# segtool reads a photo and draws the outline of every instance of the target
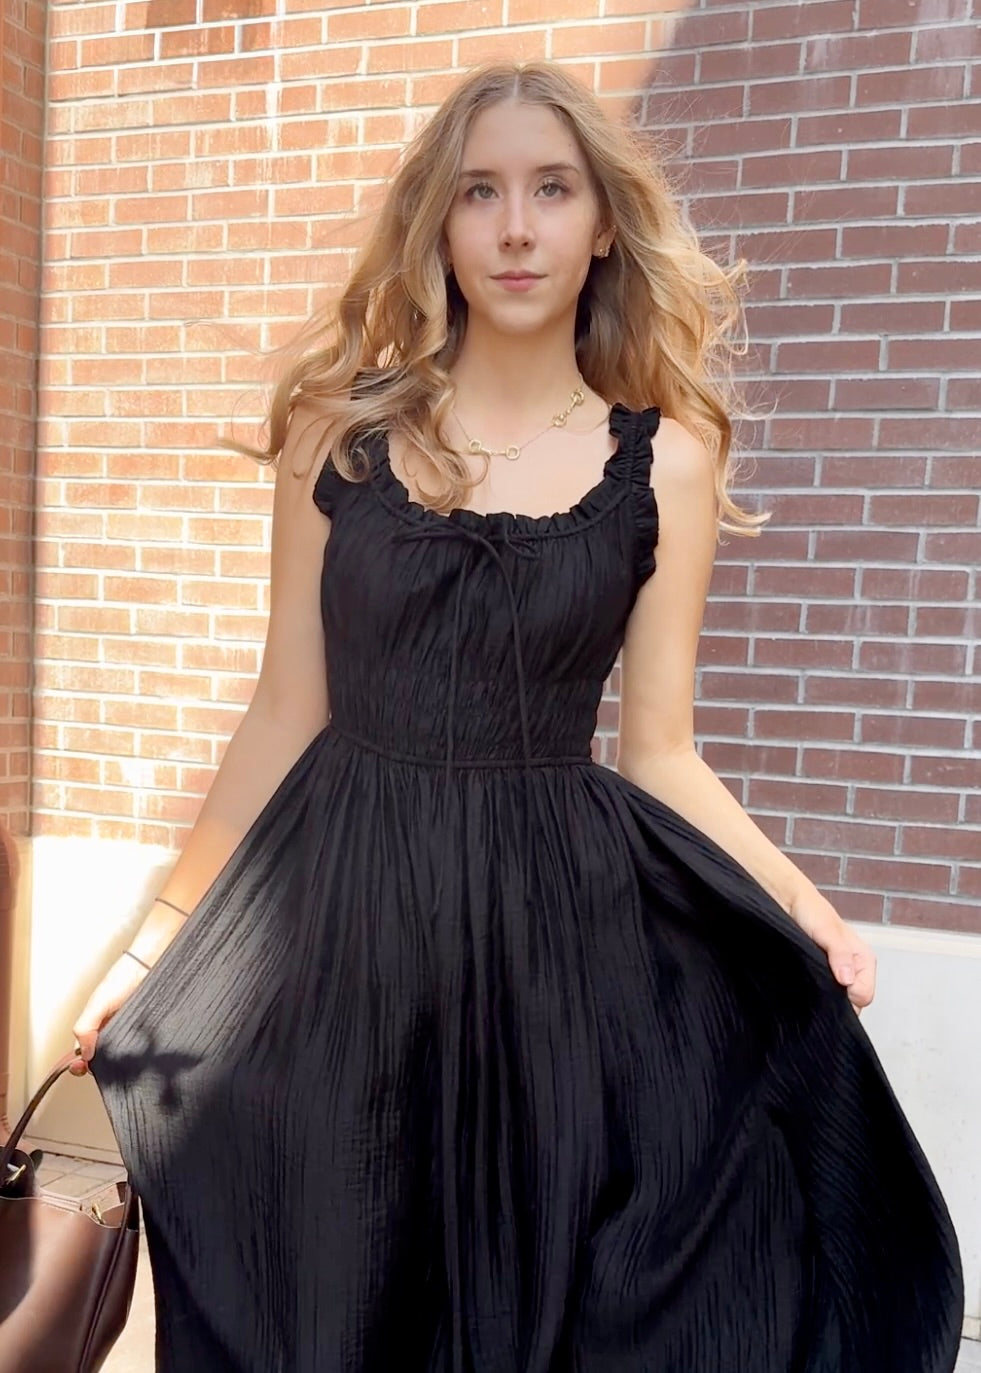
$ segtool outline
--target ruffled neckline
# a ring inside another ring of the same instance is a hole
[[[568,509],[550,514],[536,515],[505,511],[480,512],[467,507],[457,507],[443,515],[415,499],[391,466],[388,433],[382,432],[371,435],[376,459],[373,474],[373,485],[383,502],[401,518],[414,523],[433,521],[458,525],[478,533],[494,530],[534,537],[549,537],[569,533],[593,522],[618,505],[630,492],[629,476],[633,465],[636,435],[651,435],[653,420],[661,414],[655,406],[636,413],[618,401],[610,407],[608,430],[618,441],[613,453],[606,459],[600,479]]]

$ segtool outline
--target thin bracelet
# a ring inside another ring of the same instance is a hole
[[[127,954],[148,971],[151,971],[151,966],[134,953],[131,949],[127,949],[123,952]]]
[[[176,912],[185,918],[189,918],[190,913],[184,910],[170,901],[159,896],[155,898],[155,903],[163,904]]]

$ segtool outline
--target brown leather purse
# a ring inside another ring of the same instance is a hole
[[[26,1154],[16,1146],[43,1097],[76,1057],[72,1052],[61,1059],[32,1098],[0,1153],[0,1373],[97,1373],[128,1319],[136,1275],[139,1241],[139,1201],[128,1180],[117,1185],[118,1203],[97,1215],[61,1206],[40,1196],[35,1177],[39,1156]]]

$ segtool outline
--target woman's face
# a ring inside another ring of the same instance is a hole
[[[478,317],[502,334],[532,334],[570,314],[574,322],[576,304],[594,253],[607,246],[611,236],[602,229],[598,202],[590,182],[586,162],[572,133],[550,108],[507,100],[481,111],[473,120],[465,142],[460,178],[444,225],[449,260],[467,305],[471,324]],[[534,278],[520,287],[501,278],[506,273],[534,273]]]

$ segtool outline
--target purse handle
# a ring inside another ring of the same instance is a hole
[[[62,1056],[26,1106],[21,1116],[13,1128],[7,1141],[0,1151],[0,1186],[6,1175],[8,1164],[19,1143],[21,1137],[40,1103],[53,1085],[75,1060],[78,1054],[73,1050]]]

